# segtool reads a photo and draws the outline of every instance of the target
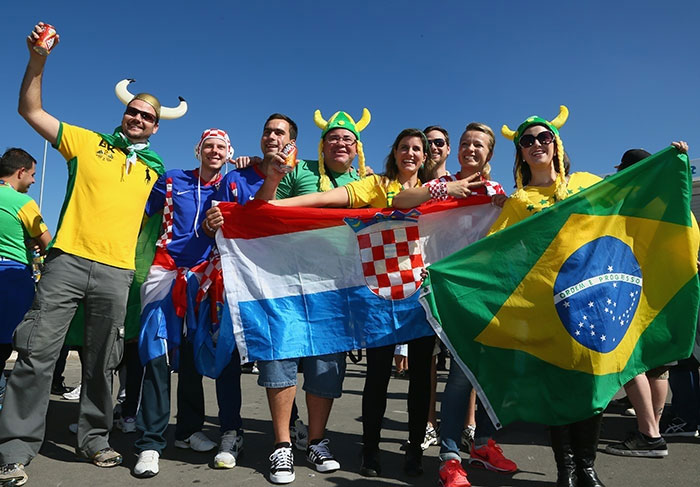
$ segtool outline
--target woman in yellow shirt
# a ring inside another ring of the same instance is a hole
[[[514,141],[516,148],[514,171],[517,189],[505,202],[502,213],[488,233],[493,233],[512,225],[600,181],[600,177],[587,173],[569,173],[569,166],[558,130],[568,118],[568,108],[561,106],[559,115],[550,122],[537,116],[529,117],[514,132],[504,125],[502,129],[503,135]],[[594,468],[602,413],[572,424],[550,427],[551,441],[557,467],[557,487],[604,487]]]

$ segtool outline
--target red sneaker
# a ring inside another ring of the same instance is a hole
[[[468,463],[479,465],[489,470],[511,473],[517,471],[518,467],[514,462],[504,457],[502,449],[493,439],[489,439],[487,445],[475,450],[473,443],[470,450],[471,459]]]
[[[441,463],[439,470],[439,485],[442,487],[471,487],[471,485],[467,478],[465,470],[463,469],[460,461],[456,459],[452,459]]]

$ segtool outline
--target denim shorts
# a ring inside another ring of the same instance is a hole
[[[300,361],[303,368],[304,381],[303,390],[317,396],[332,399],[339,398],[342,394],[342,386],[346,367],[345,352],[317,356],[267,361],[258,361],[259,374],[258,384],[266,388],[283,388],[297,385],[297,372]]]

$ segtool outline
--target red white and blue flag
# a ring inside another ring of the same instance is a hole
[[[501,210],[490,205],[489,196],[473,196],[468,198],[425,205],[409,211],[390,209],[323,209],[275,206],[260,202],[252,202],[244,206],[220,202],[225,222],[216,238],[221,257],[225,291],[236,341],[242,362],[311,356],[406,342],[433,333],[418,300],[422,268],[460,249],[484,236]]]

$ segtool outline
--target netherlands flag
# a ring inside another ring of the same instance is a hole
[[[424,205],[409,211],[390,209],[324,209],[293,207],[279,207],[256,201],[243,206],[232,203],[219,203],[225,222],[215,238],[221,255],[225,291],[237,346],[243,362],[311,356],[406,342],[433,333],[418,300],[421,269],[483,237],[501,210],[491,205],[489,196],[474,195],[468,198]]]

